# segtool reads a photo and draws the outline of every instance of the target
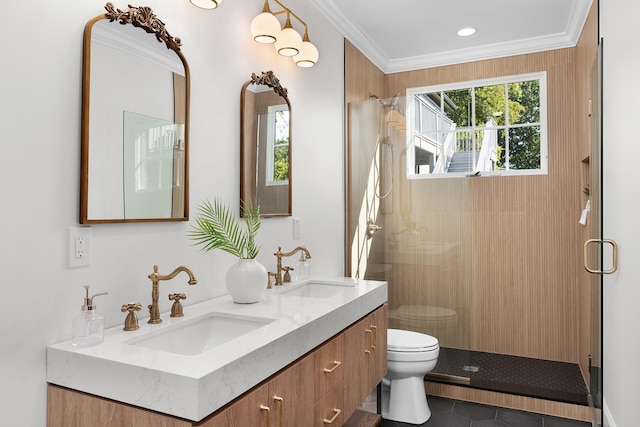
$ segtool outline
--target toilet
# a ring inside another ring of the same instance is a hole
[[[432,336],[407,330],[388,329],[387,338],[387,375],[382,382],[382,393],[381,410],[383,419],[413,424],[424,424],[432,415],[427,402],[424,386],[424,376],[436,366],[439,350],[438,340]]]
[[[425,305],[417,304],[411,304],[407,305],[403,305],[393,310],[389,310],[390,328],[414,331],[437,337],[439,343],[447,347],[461,347],[466,343],[460,342],[460,333],[458,330],[458,320],[457,312],[453,309],[440,306]]]

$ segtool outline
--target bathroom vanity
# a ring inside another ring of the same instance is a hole
[[[82,349],[73,347],[70,340],[47,348],[48,426],[124,425],[147,426],[303,426],[342,425],[384,376],[386,371],[387,283],[349,279],[322,280],[314,278],[267,292],[264,301],[256,304],[235,304],[226,296],[185,307],[183,318],[170,318],[166,312],[160,325],[149,325],[141,318],[139,331],[125,332],[119,327],[106,331],[104,344]]]

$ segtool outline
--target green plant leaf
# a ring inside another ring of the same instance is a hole
[[[260,206],[258,202],[252,201],[244,202],[242,204],[243,215],[247,229],[247,239],[246,243],[247,247],[247,258],[255,258],[259,252],[259,248],[256,246],[255,237],[261,225],[260,216]]]
[[[240,258],[255,258],[260,251],[255,242],[255,237],[260,226],[259,204],[252,202],[242,204],[243,213],[246,227],[242,227],[229,207],[216,198],[212,204],[208,201],[203,202],[197,209],[198,214],[195,219],[195,224],[189,232],[188,237],[195,241],[195,245],[202,245],[201,250],[206,252],[215,249],[219,249]]]

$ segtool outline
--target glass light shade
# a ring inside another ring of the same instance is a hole
[[[275,47],[278,53],[283,56],[293,56],[299,53],[300,48],[302,43],[302,38],[297,31],[290,27],[285,27],[281,32],[275,44]]]
[[[305,68],[313,67],[319,58],[319,54],[318,50],[312,43],[308,41],[304,41],[301,45],[299,52],[293,59],[297,66]]]
[[[219,6],[222,2],[224,0],[190,0],[191,3],[195,6],[204,9],[214,9]]]
[[[272,14],[268,12],[263,12],[256,16],[251,23],[251,33],[255,41],[261,43],[275,43],[281,30],[281,25],[277,18]]]

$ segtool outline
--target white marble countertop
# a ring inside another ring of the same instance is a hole
[[[381,282],[339,278],[333,279],[314,278],[286,285],[275,291],[268,290],[263,301],[253,304],[234,304],[229,295],[184,307],[184,318],[171,318],[168,312],[162,314],[163,323],[154,325],[146,324],[146,318],[140,320],[140,330],[125,333],[120,326],[106,330],[104,343],[88,348],[73,348],[70,340],[49,346],[47,350],[47,382],[167,414],[195,421],[199,421],[303,355],[387,301],[387,282]],[[231,316],[252,316],[274,320],[264,326],[196,355],[183,355],[129,344],[149,334],[171,329],[212,312],[227,314]],[[287,295],[284,291],[310,283],[341,284],[341,291],[330,297],[312,298]]]

